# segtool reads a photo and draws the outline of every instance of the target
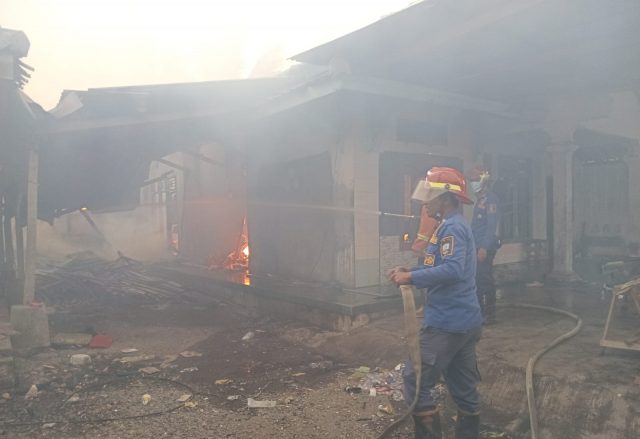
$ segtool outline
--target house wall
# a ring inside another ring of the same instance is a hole
[[[561,112],[551,111],[539,122],[504,121],[496,123],[485,116],[456,110],[418,108],[410,104],[373,101],[361,103],[361,111],[316,109],[310,114],[293,112],[264,128],[254,146],[261,151],[252,156],[253,164],[248,175],[258,175],[262,169],[328,154],[330,164],[330,176],[315,184],[331,185],[331,197],[321,203],[337,207],[337,212],[297,209],[285,215],[281,204],[309,203],[294,193],[284,194],[270,210],[264,206],[250,209],[250,238],[255,244],[252,249],[252,270],[301,279],[338,283],[350,287],[362,287],[386,283],[385,272],[396,265],[413,265],[417,259],[410,251],[401,249],[399,235],[387,234],[381,229],[377,211],[381,210],[381,156],[388,153],[416,154],[434,161],[445,159],[457,160],[465,172],[472,164],[488,160],[494,166],[502,155],[531,159],[531,230],[528,238],[505,243],[496,258],[500,279],[531,278],[547,270],[547,179],[559,170],[557,159],[564,152],[558,132],[572,132],[581,127],[639,139],[637,97],[625,94],[595,101],[592,110],[572,114],[573,109],[584,105],[576,101],[564,106]],[[447,125],[448,143],[444,145],[402,141],[397,138],[397,121],[405,118]],[[636,191],[630,191],[632,224],[630,232],[638,229],[640,198]],[[630,158],[630,187],[640,182],[636,156]],[[253,199],[249,202],[261,201],[256,190],[261,185],[258,177],[253,183]],[[330,223],[331,237],[316,232]],[[610,110],[598,107],[608,101]],[[494,169],[493,178],[500,178],[500,173]],[[469,217],[471,209],[465,207],[465,214]],[[287,166],[278,169],[286,173]],[[566,199],[556,204],[572,202]]]

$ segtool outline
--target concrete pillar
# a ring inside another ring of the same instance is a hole
[[[334,205],[339,208],[353,209],[354,205],[354,198],[355,178],[354,174],[355,164],[355,145],[353,141],[356,131],[354,126],[345,121],[345,126],[340,126],[337,140],[335,145],[331,150],[333,168],[332,168],[334,184],[333,191]],[[335,215],[335,229],[336,243],[334,264],[335,280],[345,287],[355,287],[355,244],[353,215],[350,213],[342,215]]]
[[[35,273],[36,263],[37,221],[38,171],[38,153],[34,150],[29,150],[27,189],[27,231],[25,257],[25,269],[22,301],[23,305],[15,305],[11,307],[10,318],[12,328],[18,332],[11,340],[14,348],[21,349],[44,347],[49,346],[50,340],[48,318],[44,304],[35,304]]]
[[[555,143],[550,146],[549,150],[551,161],[551,169],[553,180],[553,264],[551,277],[557,280],[572,280],[575,276],[573,269],[573,247],[574,229],[573,206],[573,157],[576,147],[571,143]]]
[[[11,307],[10,320],[11,326],[18,333],[11,336],[11,342],[14,349],[29,349],[33,348],[46,347],[50,345],[50,338],[48,318],[44,305],[40,306],[15,305]]]

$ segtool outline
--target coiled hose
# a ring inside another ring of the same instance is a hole
[[[581,317],[567,311],[552,307],[528,304],[506,304],[500,308],[516,308],[540,310],[566,316],[576,321],[576,326],[570,331],[556,338],[542,349],[529,358],[526,369],[525,384],[531,432],[531,439],[540,439],[538,419],[533,379],[533,375],[536,364],[541,357],[554,348],[578,334],[583,324]],[[384,439],[408,418],[413,411],[417,403],[421,379],[421,362],[419,332],[419,327],[416,315],[413,286],[407,285],[400,286],[403,300],[405,324],[409,349],[409,356],[413,364],[416,376],[416,393],[412,402],[408,409],[400,418],[389,425],[376,439]]]

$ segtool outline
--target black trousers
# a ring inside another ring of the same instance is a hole
[[[484,261],[477,263],[476,280],[477,292],[478,300],[482,309],[483,318],[491,320],[495,318],[496,308],[496,290],[493,269],[493,265],[497,250],[495,249],[489,249],[487,252],[487,256]]]

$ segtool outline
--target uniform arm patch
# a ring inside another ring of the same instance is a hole
[[[427,253],[426,255],[425,253],[424,264],[426,266],[434,266],[435,262],[435,255]]]
[[[454,251],[454,237],[453,235],[449,235],[441,239],[440,244],[440,248],[441,256],[444,257],[453,255]]]

